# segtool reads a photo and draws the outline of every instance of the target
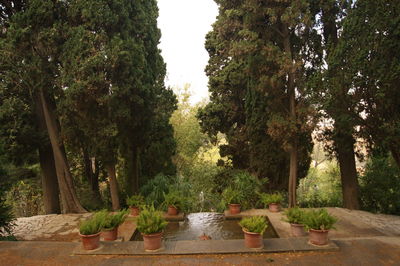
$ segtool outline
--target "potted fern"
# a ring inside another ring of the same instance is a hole
[[[227,203],[229,207],[229,213],[233,215],[235,214],[239,214],[241,211],[242,194],[237,190],[231,187],[229,187],[225,189],[222,194],[222,197],[225,203]]]
[[[309,231],[309,239],[310,243],[317,245],[326,245],[328,242],[328,233],[330,229],[334,229],[334,225],[337,221],[337,219],[329,214],[326,209],[320,209],[318,210],[312,210],[305,213],[303,222],[306,227]]]
[[[166,194],[164,192],[164,205],[167,206],[167,214],[170,215],[177,215],[182,207],[184,202],[184,199],[178,191],[174,190],[173,190]]]
[[[291,232],[292,236],[297,237],[305,236],[304,224],[304,218],[305,212],[299,208],[297,207],[293,207],[295,208],[290,208],[283,212],[286,216],[286,219],[283,219],[290,224],[291,228]]]
[[[102,232],[102,237],[103,237],[105,241],[113,241],[117,239],[118,235],[118,228],[125,220],[127,216],[129,211],[127,210],[123,210],[114,214],[110,213],[107,211],[102,211],[103,218],[104,220]]]
[[[269,211],[274,212],[279,212],[280,210],[280,205],[283,199],[283,196],[279,193],[268,194],[266,193],[261,193],[259,194],[260,198],[260,202],[266,207],[267,205],[269,209]]]
[[[238,224],[242,227],[243,233],[244,231],[245,246],[249,248],[262,248],[263,246],[263,235],[268,226],[265,217],[259,216],[253,216],[251,217],[247,217],[242,219]]]
[[[163,216],[161,212],[155,210],[153,206],[149,207],[144,207],[138,217],[137,222],[137,227],[138,231],[142,234],[144,242],[144,246],[145,250],[156,250],[161,248],[161,243],[162,233],[164,229],[167,225],[167,223]]]
[[[81,238],[82,243],[85,250],[91,250],[96,249],[99,247],[100,243],[100,233],[103,227],[104,221],[104,220],[103,216],[98,213],[96,213],[90,218],[85,221],[81,221],[80,225],[79,226],[79,234]]]
[[[145,203],[144,197],[141,195],[132,195],[132,196],[127,198],[126,201],[127,204],[130,208],[132,217],[133,216],[137,216],[139,215],[141,206],[143,206]]]

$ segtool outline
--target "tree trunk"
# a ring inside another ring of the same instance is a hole
[[[96,199],[100,204],[102,200],[99,189],[98,173],[96,176],[96,173],[92,170],[94,170],[93,163],[86,149],[84,147],[83,150],[83,159],[84,163],[85,175],[89,184],[89,186],[92,192],[95,199]]]
[[[40,98],[47,129],[49,135],[51,146],[52,146],[55,163],[60,192],[63,209],[63,213],[82,213],[87,211],[81,206],[78,200],[73,183],[73,181],[66,156],[65,151],[63,147],[57,123],[52,110],[49,109],[48,104],[46,100],[42,89],[40,89]]]
[[[106,167],[108,174],[109,179],[110,191],[112,203],[112,207],[114,211],[118,210],[120,209],[120,205],[118,189],[118,183],[116,177],[116,175],[115,164],[108,164]]]
[[[287,91],[289,97],[290,113],[290,118],[293,123],[296,123],[297,118],[296,113],[295,85],[295,77],[292,52],[289,29],[287,25],[284,25],[283,30],[283,38],[284,48],[285,52],[290,59],[292,66],[288,72]],[[298,168],[298,142],[295,136],[293,136],[294,140],[291,141],[290,154],[290,162],[289,185],[288,191],[289,195],[289,207],[296,207],[296,191]],[[295,131],[293,135],[298,134]]]
[[[128,191],[130,195],[136,194],[139,193],[139,148],[137,147],[133,147],[128,157],[128,166],[127,164],[128,170]]]
[[[40,165],[42,174],[42,180],[43,200],[45,212],[47,214],[57,214],[61,213],[60,203],[59,198],[59,189],[56,171],[54,161],[53,152],[50,143],[46,143],[49,144],[44,147],[40,147],[39,150]]]
[[[43,144],[39,146],[39,159],[41,170],[42,176],[41,180],[43,193],[43,202],[46,215],[47,214],[57,214],[61,213],[60,203],[59,198],[59,188],[55,166],[54,158],[52,149],[51,144],[47,138],[46,139]],[[44,115],[42,110],[40,96],[36,95],[34,100],[35,104],[36,116],[38,125],[38,129],[42,132],[47,135],[47,130]]]
[[[337,150],[337,155],[339,163],[340,168],[342,189],[343,197],[343,207],[350,209],[359,209],[359,204],[358,193],[359,187],[356,168],[354,148],[354,138],[350,135],[338,134],[336,138],[335,143]]]

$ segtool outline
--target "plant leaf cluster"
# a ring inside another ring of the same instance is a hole
[[[99,233],[103,228],[104,222],[104,218],[103,214],[97,213],[95,213],[92,217],[84,221],[81,221],[80,225],[79,226],[79,230],[80,234],[85,235],[91,235]]]
[[[307,229],[322,230],[326,230],[335,229],[334,225],[337,221],[337,218],[329,214],[326,209],[321,209],[317,210],[312,210],[308,211],[305,213],[303,223]]]
[[[269,194],[267,193],[259,193],[260,201],[265,207],[272,203],[276,203],[278,204],[282,202],[283,201],[283,197],[282,194],[278,193]]]
[[[99,215],[101,220],[102,218],[103,220],[103,230],[111,230],[116,228],[124,222],[127,217],[129,213],[129,211],[127,210],[123,210],[116,213],[111,213],[106,210],[104,210],[99,212],[95,215]]]
[[[143,196],[138,194],[136,195],[132,195],[132,196],[127,198],[126,201],[127,205],[131,207],[140,207],[144,205],[145,204],[145,200]]]
[[[186,198],[184,197],[180,191],[176,190],[170,190],[168,193],[164,194],[164,200],[163,205],[164,203],[165,207],[172,206],[178,209],[180,209],[184,206]]]
[[[295,208],[289,208],[284,211],[284,215],[286,216],[286,219],[283,220],[285,221],[292,224],[303,224],[304,222],[306,212],[298,207],[293,207]]]
[[[137,219],[137,229],[143,234],[152,234],[161,232],[167,225],[168,224],[160,211],[155,210],[154,206],[145,206],[141,212],[140,213]]]
[[[242,219],[239,223],[239,224],[243,229],[245,231],[254,233],[258,233],[262,235],[264,233],[268,226],[266,218],[261,216],[254,216],[250,217],[247,217]]]

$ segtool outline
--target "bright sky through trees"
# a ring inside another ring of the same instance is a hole
[[[208,93],[207,84],[208,80],[204,72],[208,59],[208,55],[204,47],[205,36],[211,29],[211,25],[215,20],[219,9],[213,0],[158,0],[159,11],[158,26],[162,32],[161,44],[159,46],[162,51],[162,54],[167,65],[167,73],[166,84],[170,86],[177,86],[182,87],[186,83],[190,83],[193,94],[191,101],[193,103],[201,101],[204,98],[208,97]]]

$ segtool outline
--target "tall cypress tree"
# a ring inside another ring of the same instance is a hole
[[[271,1],[216,1],[220,6],[220,12],[214,27],[214,31],[209,34],[206,46],[210,55],[210,61],[206,70],[210,78],[211,102],[199,115],[204,129],[210,132],[217,131],[228,132],[241,142],[235,142],[228,136],[229,145],[228,154],[235,151],[244,158],[236,157],[240,163],[244,163],[244,167],[263,177],[268,176],[277,189],[288,182],[279,181],[283,175],[275,173],[274,168],[289,169],[288,160],[291,160],[290,196],[293,201],[298,174],[304,175],[303,168],[308,169],[309,154],[310,148],[310,128],[304,125],[298,126],[306,117],[307,110],[305,102],[295,97],[294,91],[300,92],[299,85],[302,78],[300,73],[296,81],[296,85],[292,84],[293,78],[287,79],[293,75],[288,69],[296,70],[300,60],[298,54],[293,60],[287,59],[293,53],[298,53],[298,45],[293,44],[290,51],[285,51],[284,41],[290,41],[295,35],[295,26],[300,23],[297,17],[301,6],[291,6],[285,1],[278,3]],[[291,18],[291,32],[283,36],[284,24],[281,19],[289,9],[298,11]],[[275,163],[261,165],[263,160],[270,161]],[[300,170],[298,166],[299,161],[304,162]],[[298,62],[290,66],[295,58]],[[288,152],[285,156],[284,148]],[[234,143],[239,145],[232,147]]]
[[[311,95],[316,95],[316,105],[323,115],[324,119],[333,120],[333,127],[325,127],[322,131],[322,137],[326,144],[327,150],[337,158],[340,168],[344,207],[351,209],[359,209],[358,190],[358,183],[355,156],[356,133],[355,128],[358,123],[354,115],[354,108],[361,99],[352,93],[353,88],[350,83],[345,82],[347,74],[339,70],[344,66],[339,66],[333,59],[338,50],[341,37],[339,33],[342,31],[342,24],[346,19],[347,13],[350,7],[351,1],[340,1],[332,0],[328,1],[310,1],[311,9],[314,15],[320,18],[315,21],[315,27],[321,27],[321,35],[320,39],[313,39],[308,43],[316,42],[320,43],[319,50],[314,53],[325,60],[314,65],[320,70],[310,82],[312,89]]]
[[[400,3],[396,1],[377,1],[363,0],[356,1],[343,23],[343,32],[334,53],[330,58],[330,62],[337,71],[345,84],[352,89],[348,93],[358,100],[347,111],[348,115],[360,126],[360,135],[368,141],[370,150],[381,149],[390,152],[400,168],[400,106],[398,102],[399,96],[398,86],[400,79],[400,58],[398,53],[400,46],[398,41],[400,25],[399,21]]]
[[[60,135],[60,130],[56,113],[55,99],[61,91],[56,85],[55,80],[58,70],[57,63],[60,41],[58,31],[63,8],[61,3],[50,1],[35,1],[23,2],[14,2],[13,7],[21,7],[14,15],[3,18],[3,22],[8,26],[2,30],[3,36],[2,54],[4,79],[8,82],[7,89],[12,91],[13,87],[22,89],[30,95],[32,109],[36,109],[36,116],[38,120],[38,127],[46,130],[51,144],[51,152],[49,144],[40,152],[43,172],[43,182],[45,198],[54,199],[48,202],[48,211],[58,212],[57,182],[49,177],[54,172],[52,164],[52,154],[54,158],[54,162],[64,212],[80,212],[84,211],[77,199],[64,149]],[[44,169],[43,165],[47,162],[48,169]]]

